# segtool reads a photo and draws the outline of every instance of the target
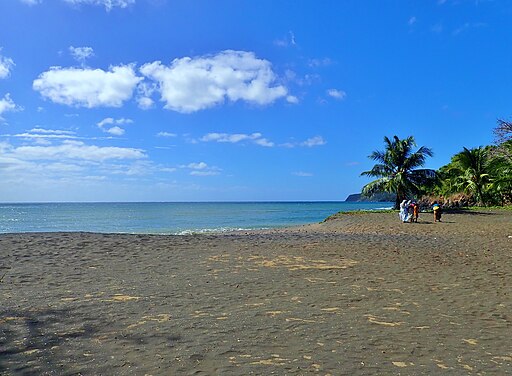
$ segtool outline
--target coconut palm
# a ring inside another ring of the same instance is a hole
[[[472,194],[478,203],[485,205],[486,201],[485,192],[485,188],[490,181],[488,152],[486,148],[481,147],[470,149],[464,147],[462,152],[455,155],[449,165],[448,169],[448,173],[454,183],[454,187],[460,192],[461,191]]]
[[[414,138],[410,136],[402,140],[395,136],[390,140],[388,137],[384,137],[385,151],[375,151],[368,157],[378,162],[371,170],[362,172],[361,175],[379,178],[363,186],[362,194],[366,196],[371,196],[378,192],[387,192],[396,194],[395,209],[398,209],[401,201],[405,199],[410,195],[420,193],[423,186],[433,181],[436,176],[436,171],[429,169],[417,169],[424,165],[427,157],[431,157],[433,153],[431,149],[423,146],[416,151],[412,151],[416,144]]]

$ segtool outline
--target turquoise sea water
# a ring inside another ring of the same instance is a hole
[[[0,204],[0,233],[39,232],[75,232],[79,231],[109,233],[188,234],[283,227],[318,222],[339,211],[386,209],[392,207],[392,203],[303,202],[212,202],[210,203],[48,203],[26,204]]]

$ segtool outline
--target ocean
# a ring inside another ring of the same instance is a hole
[[[327,217],[340,211],[387,209],[392,207],[393,203],[382,202],[368,203],[340,202],[232,202],[146,203],[42,203],[0,204],[0,233],[47,232],[88,232],[111,233],[162,234],[182,235],[196,233],[216,233],[230,231],[274,228],[319,222]]]

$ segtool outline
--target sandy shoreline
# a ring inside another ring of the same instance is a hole
[[[419,224],[400,224],[396,213],[345,215],[325,223],[289,229],[218,235],[162,236],[77,233],[1,234],[0,295],[0,374],[175,375],[327,375],[512,374],[512,212],[493,210],[461,214],[445,214],[442,223],[433,223],[431,215],[421,214]]]

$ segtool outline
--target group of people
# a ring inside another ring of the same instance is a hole
[[[403,200],[400,206],[399,218],[403,223],[407,223],[418,222],[419,214],[420,209],[419,204],[414,201],[409,200]],[[432,207],[434,215],[434,222],[441,222],[441,215],[442,211],[441,207],[437,201],[435,201]]]
[[[418,221],[419,213],[419,206],[416,202],[409,200],[410,201],[405,200],[404,199],[400,205],[400,209],[399,216],[403,223],[409,222],[412,223],[412,222],[416,222]]]

